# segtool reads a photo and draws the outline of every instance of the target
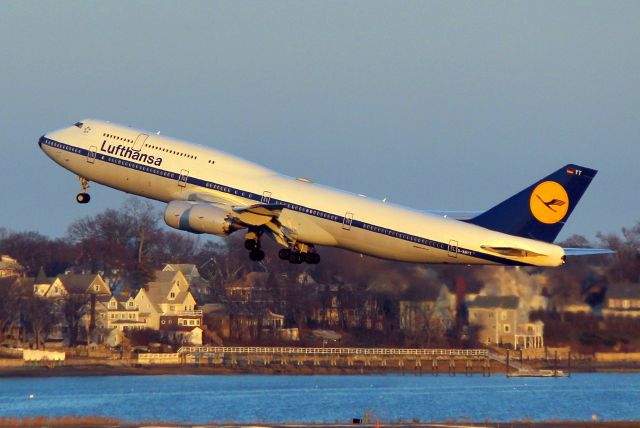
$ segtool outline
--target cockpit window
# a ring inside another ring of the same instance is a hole
[[[81,122],[77,122],[73,125],[79,128],[82,128],[83,127],[83,123]]]

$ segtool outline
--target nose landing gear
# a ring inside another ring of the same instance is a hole
[[[265,255],[264,251],[260,249],[260,237],[261,233],[257,231],[249,231],[245,236],[245,247],[249,252],[249,256],[250,260],[255,261],[260,261],[264,259]]]
[[[86,179],[82,177],[78,176],[78,180],[80,181],[82,189],[80,193],[76,195],[76,201],[80,204],[85,204],[90,202],[91,198],[89,194],[85,191],[90,187],[89,185],[89,181]]]

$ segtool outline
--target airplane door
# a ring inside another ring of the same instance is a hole
[[[271,192],[267,191],[264,191],[261,200],[261,202],[266,204],[270,203],[271,197]]]
[[[342,229],[346,230],[350,230],[352,225],[353,219],[353,213],[347,212],[344,217]]]
[[[140,151],[148,137],[148,135],[146,134],[139,134],[134,142],[133,146],[133,150],[138,151]]]
[[[178,180],[178,186],[183,188],[186,186],[189,174],[189,171],[184,169],[182,169]]]
[[[450,240],[449,242],[448,249],[448,256],[453,258],[457,258],[458,248],[458,241],[454,240]]]
[[[91,146],[87,154],[87,162],[91,164],[95,163],[96,156],[96,152],[97,148],[95,146]]]

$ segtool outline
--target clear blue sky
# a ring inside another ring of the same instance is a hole
[[[640,2],[539,1],[533,2],[208,2],[38,2],[0,2],[0,175],[2,182],[0,225],[15,230],[37,230],[52,236],[62,236],[71,220],[121,204],[127,195],[96,185],[92,190],[92,204],[81,206],[73,201],[79,187],[75,177],[49,160],[35,145],[39,135],[88,117],[120,122],[190,140],[248,158],[289,175],[310,177],[317,182],[422,209],[486,209],[564,164],[574,162],[601,170],[559,238],[578,232],[592,238],[597,231],[615,232],[640,220],[639,173],[640,99]]]

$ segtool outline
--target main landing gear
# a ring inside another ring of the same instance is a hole
[[[265,253],[260,247],[260,237],[261,233],[254,231],[249,231],[245,236],[245,247],[249,252],[249,256],[252,261],[262,261],[265,257]]]
[[[301,264],[305,262],[309,264],[318,264],[320,261],[320,255],[317,253],[308,251],[304,252],[297,249],[285,249],[280,249],[278,255],[281,260],[287,260],[293,264]]]
[[[82,177],[78,176],[78,180],[80,181],[82,188],[81,192],[76,196],[76,201],[80,204],[85,204],[90,202],[91,198],[89,194],[85,191],[90,187],[89,185],[89,181],[86,179]]]
[[[306,262],[308,264],[318,264],[320,261],[320,255],[316,253],[314,248],[310,245],[301,243],[297,243],[291,248],[284,248],[279,250],[278,255],[281,260],[286,260],[293,264],[301,264]],[[265,258],[265,254],[260,245],[260,236],[262,235],[262,231],[258,230],[249,230],[245,236],[245,247],[249,252],[249,258],[253,261],[261,261]]]

